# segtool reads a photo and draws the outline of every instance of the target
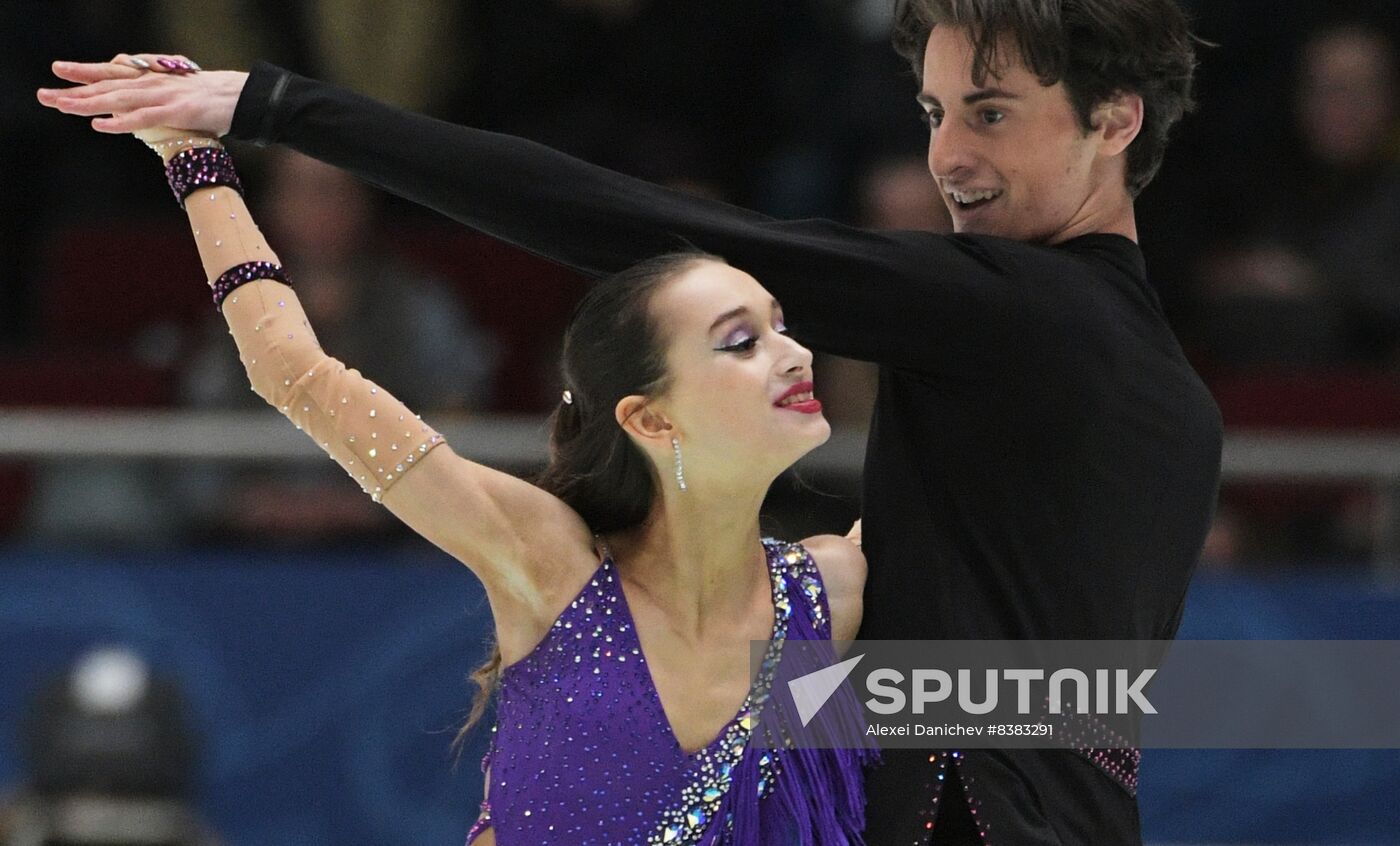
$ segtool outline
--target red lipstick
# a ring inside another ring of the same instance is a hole
[[[784,403],[791,397],[802,394],[812,394],[814,387],[813,383],[809,380],[794,384],[780,396],[774,405],[785,410],[790,410],[808,414],[819,413],[822,409],[821,402],[814,397],[798,401]]]

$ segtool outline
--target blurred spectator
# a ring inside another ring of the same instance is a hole
[[[65,675],[44,687],[32,704],[23,736],[29,771],[18,793],[0,806],[0,846],[214,846],[217,842],[188,804],[194,781],[194,747],[179,689],[169,681],[154,676],[143,658],[124,648],[99,648],[82,657]]]
[[[1285,365],[1330,366],[1346,364],[1400,366],[1400,169],[1395,152],[1400,74],[1396,46],[1381,29],[1351,21],[1314,31],[1302,47],[1292,106],[1296,143],[1277,156],[1243,193],[1245,224],[1238,243],[1219,247],[1203,262],[1200,274],[1204,304],[1203,344],[1211,362],[1229,366]]]
[[[657,182],[695,186],[705,193],[752,206],[761,188],[759,174],[770,153],[794,135],[799,100],[809,103],[824,87],[814,73],[830,73],[828,53],[805,49],[820,36],[820,16],[811,3],[757,3],[746,0],[542,0],[526,4],[513,0],[480,0],[471,5],[472,28],[481,33],[467,123],[523,136],[599,164]]]
[[[452,289],[395,259],[370,189],[347,175],[299,154],[279,150],[271,160],[264,206],[271,243],[289,270],[316,334],[326,351],[374,379],[420,412],[476,410],[487,406],[497,355],[490,336],[469,319]],[[62,547],[114,543],[131,546],[163,546],[181,538],[243,540],[291,544],[363,540],[398,530],[399,526],[335,467],[300,464],[280,470],[224,463],[194,463],[169,472],[170,464],[95,459],[47,463],[40,469],[22,530],[28,540]],[[193,409],[267,411],[266,403],[254,394],[221,318],[207,316],[177,377],[178,402]]]
[[[470,66],[464,22],[466,3],[456,0],[311,0],[288,4],[255,0],[227,0],[217,3],[191,3],[186,0],[156,0],[157,18],[168,46],[157,48],[187,55],[205,67],[246,69],[256,60],[270,60],[411,110],[437,113],[452,105],[464,90]]]
[[[393,258],[375,213],[374,198],[366,186],[342,172],[296,153],[278,152],[263,182],[269,187],[261,214],[271,242],[293,279],[311,325],[326,351],[385,387],[420,413],[475,409],[485,407],[496,357],[490,338],[466,316],[453,291],[434,278],[424,276]],[[357,539],[393,528],[391,519],[336,467],[305,465],[282,469],[219,466],[188,467],[181,471],[185,515],[197,532],[291,543]],[[181,374],[180,395],[186,406],[206,410],[266,409],[266,404],[250,390],[244,369],[221,321],[209,321],[207,335]]]
[[[804,19],[799,26],[788,20],[781,36],[786,47],[769,60],[782,65],[774,97],[778,107],[767,119],[769,131],[784,133],[764,166],[754,208],[778,217],[797,218],[818,216],[858,223],[862,218],[860,184],[873,161],[921,155],[928,139],[914,98],[919,88],[908,64],[891,49],[894,3],[890,0],[824,0],[787,5],[795,11],[790,17]]]
[[[922,156],[904,156],[878,160],[869,166],[858,180],[857,189],[861,225],[871,229],[898,230],[920,230],[942,233],[952,232],[951,218]],[[822,354],[813,369],[827,416],[836,424],[869,425],[877,384],[877,368],[873,364]]]
[[[34,89],[58,83],[49,68],[54,58],[107,58],[115,52],[114,43],[146,43],[152,39],[143,3],[114,0],[88,0],[80,3],[49,0],[8,0],[0,5],[0,110],[0,218],[5,223],[0,240],[0,260],[5,268],[6,283],[0,285],[0,352],[26,351],[44,340],[37,332],[42,268],[41,250],[52,227],[109,213],[131,215],[134,209],[162,204],[168,209],[171,195],[158,180],[149,179],[150,153],[137,143],[116,144],[92,131],[85,121],[58,114],[37,104]]]
[[[858,183],[859,202],[862,226],[878,230],[918,230],[939,233],[952,233],[952,223],[946,206],[929,171],[926,160],[921,154],[887,158],[874,162],[863,173]]]

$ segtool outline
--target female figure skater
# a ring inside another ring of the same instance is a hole
[[[537,486],[461,458],[435,431],[387,392],[322,351],[277,258],[250,217],[230,157],[214,137],[153,128],[135,133],[167,161],[167,178],[188,214],[207,276],[255,390],[317,441],[373,499],[472,570],[484,584],[496,623],[499,675],[498,724],[486,762],[488,790],[470,840],[476,846],[558,842],[604,844],[859,844],[864,814],[861,769],[868,752],[761,747],[756,730],[784,638],[851,639],[859,624],[865,561],[855,543],[824,535],[795,545],[760,538],[758,507],[775,476],[830,435],[811,381],[810,352],[787,337],[779,305],[753,278],[710,255],[683,252],[650,260],[601,282],[581,303],[566,336],[562,365],[567,387],[553,419],[550,463]],[[847,691],[821,712],[834,721],[860,720],[854,696]],[[748,672],[750,640],[772,640],[756,680]]]

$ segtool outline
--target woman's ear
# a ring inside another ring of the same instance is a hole
[[[672,424],[662,411],[656,409],[651,401],[641,395],[630,395],[621,399],[615,407],[615,417],[619,425],[634,438],[643,443],[654,443],[659,448],[671,449],[670,442],[675,433]]]

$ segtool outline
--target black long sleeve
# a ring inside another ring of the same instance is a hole
[[[1006,343],[1025,344],[1025,332],[1035,326],[1069,326],[1047,312],[1073,318],[1091,306],[1073,287],[1058,285],[1061,273],[1026,279],[1026,270],[1053,253],[1014,242],[982,237],[946,237],[920,232],[870,232],[823,220],[780,221],[723,203],[694,197],[600,168],[523,139],[455,125],[388,106],[359,95],[261,63],[253,68],[233,120],[231,137],[286,145],[342,168],[375,185],[526,250],[590,275],[609,274],[656,254],[692,245],[716,254],[755,277],[779,299],[799,339],[817,349],[864,360],[935,370],[966,366]]]

